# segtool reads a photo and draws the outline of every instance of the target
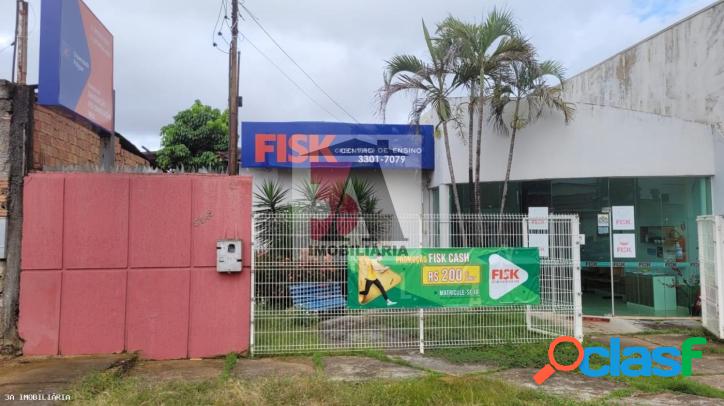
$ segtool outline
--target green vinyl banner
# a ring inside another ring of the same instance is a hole
[[[540,262],[538,248],[424,248],[404,250],[406,255],[386,255],[370,256],[348,255],[348,286],[347,305],[351,309],[379,308],[416,308],[492,306],[540,303]]]

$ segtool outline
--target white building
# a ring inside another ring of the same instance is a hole
[[[636,220],[636,259],[614,260],[616,314],[686,315],[697,296],[698,274],[696,216],[711,213],[724,214],[724,2],[719,1],[567,80],[564,89],[564,99],[575,104],[576,110],[573,121],[566,125],[559,113],[548,113],[519,132],[517,137],[506,211],[525,212],[532,206],[548,206],[553,213],[579,213],[586,243],[581,252],[583,262],[584,312],[591,314],[611,314],[609,235],[598,231],[597,215],[616,205],[634,205]],[[505,174],[510,139],[488,125],[484,131],[481,170],[483,211],[498,212],[502,184]],[[442,140],[437,137],[435,169],[426,192],[427,210],[452,214],[450,177]],[[467,206],[468,148],[461,139],[467,138],[467,128],[460,130],[451,125],[450,139],[454,168],[462,205]],[[436,124],[435,117],[428,112],[423,123]],[[467,125],[467,116],[460,119]]]

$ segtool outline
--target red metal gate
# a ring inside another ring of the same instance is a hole
[[[179,175],[46,173],[30,175],[25,179],[19,329],[26,355],[89,354],[140,351],[143,357],[159,359],[214,356],[234,351],[245,351],[249,346],[250,298],[251,178],[203,175]],[[228,275],[216,273],[216,241],[225,238],[243,239],[244,267],[240,274]]]

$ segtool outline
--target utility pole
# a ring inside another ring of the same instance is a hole
[[[17,57],[17,83],[22,84],[26,84],[27,80],[27,72],[28,26],[28,2],[23,0],[17,0],[17,20],[15,36],[15,49]]]
[[[228,160],[228,175],[238,175],[238,104],[239,82],[239,71],[237,50],[238,28],[238,18],[239,14],[238,5],[238,0],[232,0],[232,12],[231,41],[229,55],[229,133]]]

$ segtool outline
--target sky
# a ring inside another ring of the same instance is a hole
[[[556,0],[545,1],[395,0],[336,1],[328,0],[244,0],[244,4],[282,47],[328,94],[358,121],[366,123],[382,122],[374,95],[381,85],[385,61],[395,54],[405,53],[424,57],[426,51],[421,25],[423,18],[430,27],[450,15],[473,23],[495,7],[509,9],[523,31],[536,47],[541,58],[561,61],[570,75],[578,73],[714,2],[710,0],[613,0],[600,1]],[[228,48],[229,30],[225,25],[223,39],[214,30],[223,0],[84,0],[114,35],[115,51],[116,129],[138,146],[156,150],[160,144],[160,128],[171,122],[177,112],[189,107],[196,99],[223,110],[227,104],[228,55],[212,45],[215,40],[223,50]],[[245,12],[241,27],[240,93],[244,101],[240,114],[240,121],[352,121],[350,117],[336,106],[281,52]],[[0,79],[10,79],[15,8],[15,0],[0,0]],[[37,84],[41,0],[30,0],[28,81]],[[390,103],[387,115],[387,123],[407,123],[412,100],[400,94]],[[250,44],[255,45],[302,88],[303,93]]]

